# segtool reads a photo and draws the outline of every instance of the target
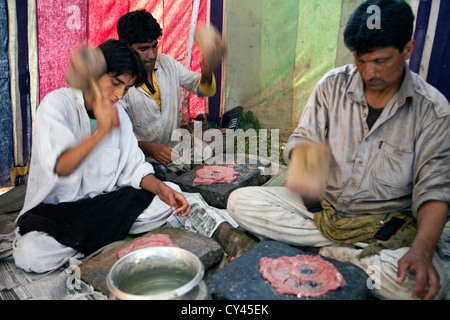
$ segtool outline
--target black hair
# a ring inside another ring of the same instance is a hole
[[[110,39],[97,46],[103,52],[107,67],[107,73],[113,73],[115,77],[124,74],[128,74],[132,76],[137,76],[134,85],[139,86],[146,81],[147,74],[140,60],[139,56],[133,48],[125,41],[113,39]]]
[[[344,44],[352,51],[363,54],[368,53],[377,48],[382,48],[393,47],[402,52],[405,45],[411,40],[413,31],[414,17],[411,7],[404,0],[368,0],[359,5],[350,18],[346,26],[344,33]],[[379,18],[380,24],[378,28],[370,25],[374,12],[370,10],[367,13],[367,8],[373,5],[377,6],[380,10]]]
[[[143,9],[130,12],[122,16],[119,20],[117,26],[117,30],[119,38],[128,41],[130,45],[137,43],[145,43],[154,41],[159,39],[162,35],[162,30],[156,19],[152,15],[152,14]]]

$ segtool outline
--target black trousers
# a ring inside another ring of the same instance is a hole
[[[108,244],[125,238],[137,217],[149,206],[155,195],[143,189],[135,189],[131,187],[125,187],[112,192],[74,202],[65,202],[57,204],[41,204],[21,215],[18,220],[19,233],[23,235],[31,231],[38,231],[45,232],[62,244],[75,249],[87,255]]]

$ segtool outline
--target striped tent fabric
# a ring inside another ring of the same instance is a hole
[[[13,50],[16,57],[15,69],[16,80],[14,88],[17,106],[16,107],[16,125],[15,134],[17,138],[16,144],[22,148],[23,152],[16,152],[15,157],[15,162],[24,167],[29,161],[31,149],[31,116],[30,93],[30,84],[29,63],[28,54],[29,50],[28,43],[28,19],[27,0],[16,0],[16,33],[17,37],[15,43],[10,48],[11,54]]]
[[[434,39],[428,67],[423,69],[428,69],[426,80],[444,94],[450,102],[450,88],[449,84],[450,76],[450,26],[449,22],[450,12],[450,1],[444,1],[432,1],[435,6],[439,6],[439,10],[436,9],[438,16],[436,20],[429,19],[437,22],[433,23],[435,26],[434,36],[430,37]]]
[[[73,0],[69,2],[54,0],[0,0],[0,109],[1,113],[0,126],[1,137],[0,142],[0,187],[16,186],[26,183],[31,153],[32,135],[35,113],[41,100],[50,92],[61,87],[68,87],[65,78],[65,71],[71,55],[76,48],[85,44],[95,47],[107,39],[117,38],[116,25],[119,17],[131,10],[146,9],[153,13],[163,28],[163,37],[159,51],[171,55],[181,63],[185,63],[187,52],[187,41],[189,34],[194,1],[178,0],[157,0],[153,1],[131,0],[127,1],[105,0],[101,1]],[[205,113],[205,98],[189,102],[194,117],[198,113]],[[200,8],[198,13],[197,26],[205,23],[207,15],[206,11],[209,0],[200,0]],[[193,71],[200,71],[200,54],[198,48],[194,45],[190,67]]]
[[[65,71],[72,52],[79,46],[87,42],[87,24],[88,0],[76,0],[68,2],[64,2],[55,0],[37,0],[36,3],[37,28],[38,40],[39,85],[40,101],[50,92],[61,87],[68,87],[65,78]]]
[[[140,9],[145,9],[153,13],[163,29],[163,37],[160,42],[159,51],[170,55],[184,65],[187,52],[187,43],[191,18],[193,1],[177,0],[167,0],[145,1],[140,0],[120,1],[112,0],[96,1],[80,0],[72,1],[68,4],[60,1],[37,0],[38,38],[39,60],[39,73],[40,101],[48,93],[58,88],[68,86],[63,75],[72,51],[82,44],[87,43],[94,48],[106,40],[112,38],[118,39],[116,28],[118,19],[127,12]],[[190,67],[195,71],[200,71],[200,54],[198,47],[194,46]],[[204,24],[206,19],[206,8],[207,0],[202,0],[197,21],[198,25]],[[192,103],[193,116],[204,111],[204,98]]]
[[[0,187],[6,187],[25,183],[29,166],[35,112],[44,96],[57,88],[66,87],[65,71],[71,52],[81,44],[95,46],[108,39],[117,37],[115,25],[122,14],[144,8],[153,13],[163,29],[159,52],[167,53],[183,64],[190,61],[189,69],[200,71],[201,56],[195,44],[191,54],[188,49],[193,12],[199,11],[193,28],[209,22],[218,25],[229,47],[222,74],[216,74],[219,92],[208,100],[190,96],[184,100],[188,107],[190,117],[206,112],[218,120],[221,113],[238,105],[253,111],[263,127],[279,129],[282,141],[296,125],[307,99],[314,85],[326,71],[353,60],[342,40],[342,32],[349,15],[362,0],[285,0],[281,1],[263,0],[125,0],[121,1],[111,0],[98,1],[84,0],[59,1],[55,0],[0,0]],[[447,83],[450,78],[450,25],[447,20],[450,15],[450,0],[408,0],[416,16],[414,37],[418,44],[410,63],[411,68],[436,87],[450,100],[450,88]]]
[[[441,92],[450,100],[450,87],[448,84],[450,77],[450,25],[448,22],[450,15],[450,1],[439,1],[421,0],[410,3],[416,8],[416,24],[414,37],[416,41],[416,50],[414,51],[409,64],[411,69],[422,76],[426,81],[435,87]]]
[[[9,81],[12,128],[11,136],[13,143],[13,148],[6,151],[7,157],[11,151],[14,161],[14,165],[8,176],[12,185],[26,183],[26,174],[31,152],[32,121],[31,116],[30,87],[30,79],[28,53],[29,52],[28,41],[28,9],[27,0],[7,0],[6,4],[8,19],[8,33],[7,37],[8,41]]]
[[[13,152],[14,148],[13,141],[13,124],[11,98],[10,85],[9,58],[8,51],[9,32],[8,27],[8,16],[6,0],[2,0],[0,3],[0,116],[1,114],[0,123],[0,183],[7,186],[10,182],[10,169],[14,167],[14,159]]]

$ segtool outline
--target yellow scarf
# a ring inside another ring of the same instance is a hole
[[[161,99],[160,90],[156,79],[155,70],[156,70],[155,68],[152,72],[152,82],[155,93],[151,93],[148,87],[147,87],[145,83],[140,86],[153,98],[153,99],[157,104],[160,111],[161,111]]]

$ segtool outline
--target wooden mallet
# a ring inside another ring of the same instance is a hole
[[[101,91],[98,85],[98,79],[106,73],[107,68],[105,59],[101,50],[97,48],[95,49],[85,46],[75,51],[72,55],[71,60],[66,71],[66,80],[69,85],[74,88],[91,91],[95,98],[96,99],[102,98]]]

